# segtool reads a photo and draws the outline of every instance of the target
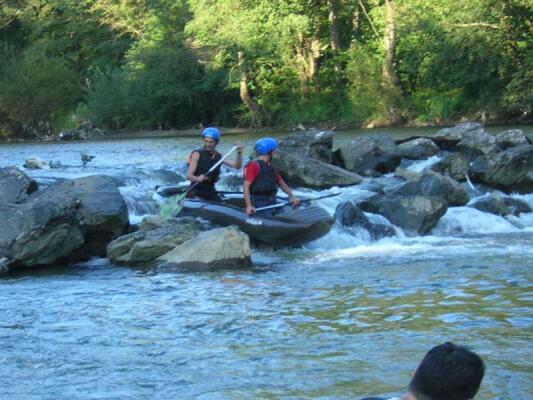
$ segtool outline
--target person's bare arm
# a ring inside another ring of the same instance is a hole
[[[191,156],[189,166],[187,172],[186,179],[187,179],[192,182],[201,182],[207,179],[208,178],[204,175],[195,176],[194,174],[196,171],[198,165],[199,157],[199,153],[196,151],[194,151]]]
[[[289,197],[289,201],[293,206],[297,206],[300,202],[299,198],[296,197],[293,193],[291,189],[285,182],[281,177],[278,183],[278,184],[281,190],[286,193]]]
[[[236,142],[237,150],[237,155],[235,160],[230,160],[226,159],[223,163],[227,165],[232,168],[239,169],[241,169],[240,168],[242,164],[242,156],[243,146],[240,142]]]
[[[247,215],[252,215],[255,211],[254,207],[252,205],[251,200],[250,189],[251,183],[245,180],[243,184],[243,195],[246,208],[246,211]]]

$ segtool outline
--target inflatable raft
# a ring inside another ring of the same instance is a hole
[[[305,203],[294,209],[288,206],[278,209],[278,213],[272,217],[248,216],[245,211],[243,196],[239,193],[232,194],[221,192],[223,202],[213,202],[197,199],[185,199],[179,216],[189,216],[200,217],[220,226],[236,225],[252,239],[252,241],[274,247],[295,246],[320,238],[328,233],[333,223],[333,219],[323,208]],[[161,192],[162,196],[170,194]]]

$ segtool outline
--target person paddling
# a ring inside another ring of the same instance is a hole
[[[271,166],[271,163],[274,153],[277,149],[277,143],[275,139],[271,138],[261,138],[255,143],[255,148],[258,158],[249,162],[244,169],[244,175],[243,192],[247,215],[253,215],[256,208],[272,205],[277,202],[276,195],[279,188],[289,196],[290,203],[295,207],[301,202],[293,193],[291,189],[284,181],[275,167]],[[257,215],[268,216],[275,215],[276,209],[270,209],[258,212]]]
[[[223,157],[216,149],[222,135],[218,128],[210,127],[203,130],[202,135],[204,142],[204,147],[193,151],[189,157],[189,164],[186,177],[193,184],[198,182],[186,196],[190,198],[199,198],[212,201],[222,201],[215,188],[215,184],[218,180],[220,175],[220,166],[216,168],[208,175],[206,173]],[[243,145],[237,142],[237,156],[235,160],[227,159],[223,161],[223,164],[236,169],[240,169],[242,162],[242,155]]]

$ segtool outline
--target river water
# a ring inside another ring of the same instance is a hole
[[[409,237],[397,228],[397,237],[372,242],[366,231],[335,226],[328,235],[299,249],[253,249],[254,270],[190,273],[158,268],[133,268],[116,265],[105,259],[93,259],[84,263],[0,278],[0,399],[355,399],[371,395],[398,395],[404,391],[414,368],[429,348],[446,340],[468,345],[482,356],[488,368],[478,399],[533,399],[533,213],[507,219],[464,207],[451,208],[428,237]],[[121,190],[128,203],[131,222],[137,222],[146,214],[156,213],[160,199],[154,194],[155,186],[174,183],[177,177],[167,171],[184,172],[186,155],[201,142],[193,138],[114,140],[74,143],[0,145],[0,166],[21,165],[29,155],[63,164],[59,168],[27,172],[44,186],[58,178],[71,178],[101,173],[119,177],[123,183]],[[318,202],[332,213],[339,202],[369,196],[369,192],[357,186],[341,189],[342,195]],[[233,139],[240,140],[250,149],[256,138],[252,133],[224,140],[219,147],[222,153],[231,148]],[[235,172],[223,172],[220,189],[235,190]],[[434,129],[390,131],[398,137],[432,133]],[[303,198],[340,190],[334,188],[324,191],[296,190]],[[80,151],[96,156],[86,167],[81,166]],[[439,158],[404,166],[417,171]],[[337,146],[350,139],[354,132],[338,134]],[[517,196],[533,206],[533,195]]]

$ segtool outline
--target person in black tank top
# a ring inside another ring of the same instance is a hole
[[[271,138],[263,138],[258,140],[255,146],[256,153],[258,154],[258,159],[254,160],[247,164],[244,170],[244,177],[243,192],[246,208],[246,214],[251,215],[256,213],[255,209],[258,208],[275,204],[277,201],[276,196],[278,188],[281,188],[288,196],[293,206],[299,205],[299,199],[295,197],[291,189],[284,181],[276,169],[270,163],[274,152],[277,148],[277,143],[275,139]],[[257,214],[261,216],[270,216],[275,215],[276,209],[259,211]]]
[[[216,128],[205,128],[202,133],[204,140],[204,147],[193,151],[189,157],[189,165],[186,178],[191,181],[191,184],[198,183],[188,194],[188,198],[199,198],[212,201],[220,201],[221,199],[216,190],[215,185],[219,178],[221,165],[219,166],[208,175],[207,173],[223,156],[215,149],[220,140],[220,131]],[[226,159],[222,163],[236,169],[240,169],[242,162],[242,144],[236,142],[237,148],[237,156],[235,160]]]

